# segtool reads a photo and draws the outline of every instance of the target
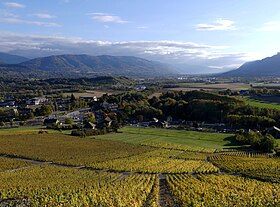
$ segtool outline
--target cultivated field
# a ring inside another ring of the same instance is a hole
[[[280,110],[280,97],[273,96],[271,97],[246,97],[245,100],[248,105],[261,108],[274,109]]]
[[[182,83],[178,84],[178,87],[174,88],[167,88],[164,90],[179,91],[185,91],[200,90],[200,89],[212,91],[222,90],[226,90],[229,89],[233,91],[246,90],[250,88],[250,85],[245,83],[213,83],[209,84],[205,83]]]
[[[76,98],[83,97],[91,97],[96,96],[98,98],[104,95],[104,94],[108,94],[109,95],[121,93],[120,91],[114,91],[108,90],[104,91],[100,90],[94,90],[92,91],[79,92],[73,93],[65,93],[63,94],[65,97],[70,96],[73,94]]]
[[[280,206],[279,158],[257,153],[236,151],[236,146],[231,144],[230,140],[231,135],[157,129],[125,127],[120,131],[122,132],[87,138],[74,137],[57,131],[51,131],[47,134],[38,134],[39,128],[24,128],[0,130],[0,206],[138,206],[237,206]]]

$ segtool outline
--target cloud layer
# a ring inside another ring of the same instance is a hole
[[[3,5],[7,7],[16,8],[25,8],[25,5],[15,2],[4,2]]]
[[[114,15],[103,13],[90,13],[86,15],[92,16],[91,17],[91,19],[98,22],[109,23],[120,23],[118,24],[128,23],[128,21],[122,19],[121,17]]]
[[[159,41],[141,41],[119,42],[100,41],[86,40],[79,38],[54,37],[38,36],[33,36],[11,33],[0,33],[0,51],[21,55],[31,58],[42,56],[56,55],[61,54],[78,54],[101,55],[135,56],[172,64],[177,64],[200,65],[205,67],[226,69],[234,67],[245,62],[246,54],[238,53],[227,53],[223,51],[228,48],[224,46],[215,46],[199,44],[191,42]]]
[[[57,27],[61,25],[58,24],[53,22],[49,22],[35,21],[26,20],[17,18],[0,18],[0,22],[2,23],[17,24],[25,24],[41,26],[52,27]]]
[[[218,19],[211,24],[198,24],[196,25],[196,29],[199,31],[219,31],[230,30],[234,30],[236,29],[234,21],[222,19]]]
[[[51,19],[56,18],[56,16],[46,13],[34,13],[36,14],[32,14],[32,16],[43,19]]]
[[[262,31],[273,31],[271,32],[276,31],[280,31],[280,22],[276,21],[273,21],[269,22],[264,23],[264,25],[260,28],[257,30]]]

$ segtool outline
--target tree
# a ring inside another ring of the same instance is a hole
[[[53,113],[53,110],[51,106],[49,105],[42,105],[40,109],[36,109],[37,114],[42,116],[49,115]]]
[[[145,119],[144,118],[143,115],[138,115],[137,118],[138,121],[141,122]]]
[[[117,132],[120,127],[120,125],[119,124],[116,116],[112,117],[112,120],[111,127],[114,132]]]
[[[14,120],[12,118],[10,121],[10,126],[13,127],[14,125]]]
[[[269,134],[266,134],[264,137],[262,144],[262,148],[264,152],[273,152],[273,150],[275,150],[277,146],[277,144],[273,136]]]
[[[66,118],[65,120],[65,124],[73,124],[73,122],[74,122],[72,118]]]
[[[2,120],[0,123],[1,128],[2,127],[6,125],[5,124]]]
[[[77,100],[76,99],[73,93],[72,92],[70,99],[71,103],[73,103]]]
[[[88,122],[95,123],[96,121],[96,119],[94,113],[89,113],[89,116],[87,120]]]
[[[235,138],[237,142],[238,142],[241,144],[250,144],[253,149],[260,150],[264,152],[272,152],[277,148],[277,144],[273,136],[269,134],[266,134],[264,135],[259,132],[255,132],[251,131],[247,133],[244,132],[244,130],[239,130],[236,134]]]

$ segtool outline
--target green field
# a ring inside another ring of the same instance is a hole
[[[180,84],[176,84],[181,88],[190,88],[200,90],[198,89],[213,90],[224,90],[229,89],[235,91],[244,90],[248,90],[250,87],[250,85],[245,83],[210,83],[212,84],[206,83],[178,83]]]
[[[253,99],[251,99],[247,97],[247,98],[244,99],[246,103],[247,104],[254,107],[264,108],[271,109],[275,109],[280,110],[280,104],[271,102],[264,101]]]
[[[126,127],[120,130],[120,133],[112,133],[105,135],[87,138],[73,137],[66,133],[50,130],[44,134],[39,134],[40,128],[19,128],[0,130],[0,206],[98,206],[119,207],[128,206],[143,207],[184,206],[280,206],[279,158],[271,158],[265,154],[237,151],[238,147],[231,143],[231,134],[223,134],[181,131],[162,129]]]
[[[123,133],[109,134],[102,136],[95,137],[98,139],[119,141],[127,143],[144,145],[156,147],[164,146],[167,148],[179,149],[189,151],[197,151],[212,152],[216,150],[221,150],[224,148],[237,148],[240,146],[232,145],[231,140],[232,134],[207,133],[199,132],[195,132],[172,130],[165,129],[147,128],[126,127],[119,130]]]

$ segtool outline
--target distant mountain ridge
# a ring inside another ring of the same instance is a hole
[[[279,76],[280,78],[280,53],[277,54],[271,57],[264,58],[264,59],[251,62],[248,62],[242,65],[242,66],[235,70],[229,71],[225,73],[224,73],[220,76],[229,77],[251,77],[270,76]]]
[[[0,52],[0,63],[3,64],[18,64],[29,60],[30,59],[21,56],[9,54],[7,53]]]
[[[162,76],[171,74],[175,74],[177,73],[168,66],[164,64],[132,56],[114,56],[104,55],[100,56],[78,55],[57,55],[45,57],[32,59],[28,61],[19,64],[24,67],[39,71],[42,71],[50,73],[57,73],[67,75],[76,75],[80,76],[93,75],[124,75],[130,77]]]
[[[44,78],[74,78],[85,77],[89,78],[99,76],[123,76],[136,78],[149,77],[157,77],[177,74],[177,71],[173,70],[169,65],[132,56],[114,56],[104,55],[100,56],[78,55],[56,55],[52,56],[37,58],[25,61],[18,64],[8,64],[0,60],[0,72],[3,77]],[[22,60],[19,55],[17,63]]]

